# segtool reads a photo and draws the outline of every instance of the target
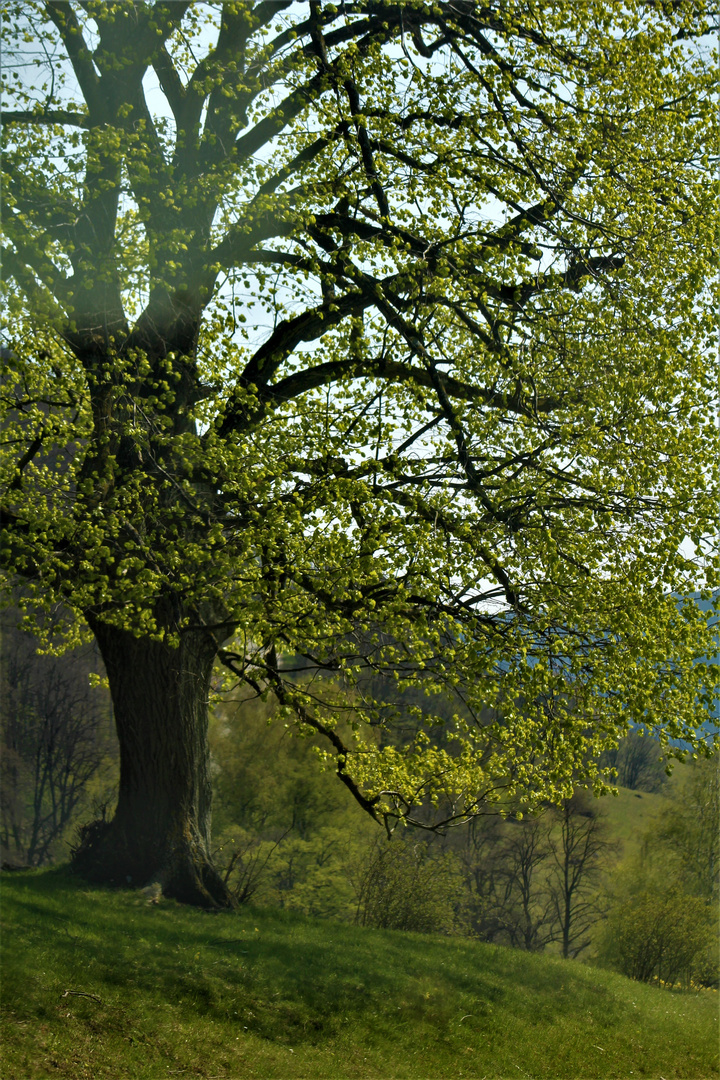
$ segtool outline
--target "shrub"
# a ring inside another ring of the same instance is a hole
[[[701,898],[688,895],[676,883],[663,891],[657,882],[645,882],[618,902],[608,917],[599,949],[599,959],[629,977],[646,982],[657,979],[668,985],[696,982],[706,984],[713,979],[712,947],[711,943],[715,934],[711,906]]]
[[[462,885],[457,858],[447,852],[433,853],[425,842],[396,839],[390,842],[381,839],[375,843],[360,882],[356,921],[363,925],[381,928],[423,932],[450,933],[458,929],[458,910],[461,905]]]

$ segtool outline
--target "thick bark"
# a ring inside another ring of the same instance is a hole
[[[185,902],[211,907],[232,905],[232,898],[210,859],[211,792],[207,732],[207,698],[215,649],[212,642],[198,635],[185,634],[178,649],[90,619],[105,663],[113,702],[120,752],[120,778],[117,808],[111,822],[95,822],[85,827],[73,863],[87,877],[111,883],[143,886],[158,883],[164,894]]]

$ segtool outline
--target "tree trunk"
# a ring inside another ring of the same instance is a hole
[[[72,859],[77,870],[93,880],[138,887],[158,884],[164,894],[184,902],[209,907],[232,906],[233,899],[210,859],[211,793],[207,731],[207,701],[215,647],[207,637],[190,633],[183,635],[178,649],[92,620],[91,625],[104,660],[110,686],[120,750],[120,778],[117,808],[113,820],[93,822],[81,829],[81,839]]]

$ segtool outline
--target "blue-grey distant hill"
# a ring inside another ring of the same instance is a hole
[[[700,608],[704,612],[714,612],[710,625],[715,627],[715,638],[720,642],[720,617],[714,605],[717,605],[718,593],[713,600],[700,598],[698,593],[694,593],[689,596]],[[714,707],[710,711],[707,727],[708,733],[712,734],[720,732],[720,700],[716,695]],[[717,656],[713,658],[704,657],[699,660],[710,664],[716,672],[714,680],[715,686],[720,682],[720,660]]]

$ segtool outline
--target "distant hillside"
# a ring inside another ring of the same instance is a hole
[[[668,802],[667,794],[634,791],[624,788],[618,788],[618,796],[609,795],[598,799],[596,803],[601,814],[606,818],[611,836],[622,843],[622,858],[631,857],[638,850],[642,836],[651,826],[653,819]],[[678,777],[677,783],[682,783],[685,777]]]
[[[710,720],[708,724],[708,733],[720,732],[720,698],[717,698],[714,707],[710,713]],[[708,613],[712,611],[714,601],[700,599],[697,594],[690,594],[692,598],[698,606],[702,612]],[[703,658],[706,662],[710,662],[717,670],[716,685],[720,680],[720,659],[716,657],[712,661],[708,661],[708,658]],[[716,638],[720,637],[720,618],[716,613],[710,625],[714,624],[716,631]]]
[[[666,784],[660,792],[637,791],[618,786],[618,796],[604,796],[596,800],[599,811],[606,818],[611,836],[622,843],[621,857],[628,860],[637,852],[643,835],[652,827],[653,821],[662,810],[668,806],[670,799],[681,793],[692,772],[692,763],[683,763],[675,762],[673,771]]]

